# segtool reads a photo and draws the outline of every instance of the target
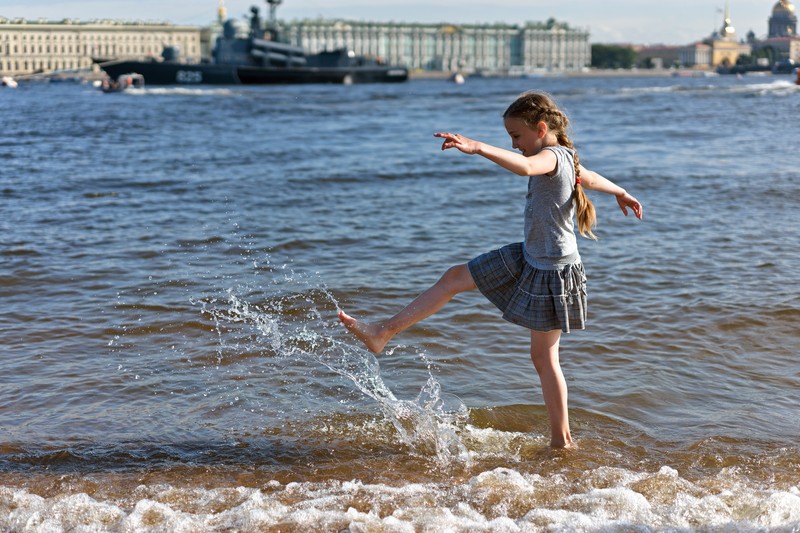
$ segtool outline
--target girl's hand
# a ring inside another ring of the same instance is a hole
[[[616,199],[625,216],[629,215],[627,208],[631,208],[634,213],[639,220],[642,220],[643,214],[641,203],[635,198],[625,191],[622,194],[616,195]]]
[[[460,135],[446,132],[438,132],[433,135],[444,139],[441,149],[444,150],[451,148],[455,148],[464,153],[472,155],[478,153],[481,143],[477,141],[464,137]]]

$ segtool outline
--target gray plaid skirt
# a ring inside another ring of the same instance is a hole
[[[524,258],[523,243],[515,243],[483,254],[471,260],[467,266],[478,288],[485,297],[502,311],[504,320],[537,331],[549,331],[557,329],[568,332],[572,329],[585,329],[587,298],[585,270],[580,262],[555,270],[545,270],[532,267]]]

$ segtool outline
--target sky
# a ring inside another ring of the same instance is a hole
[[[278,18],[284,20],[318,18],[384,22],[451,23],[457,24],[496,23],[523,24],[528,21],[543,22],[550,18],[590,31],[591,43],[665,44],[682,45],[701,40],[723,26],[724,0],[394,0],[284,0],[278,9]],[[58,20],[69,18],[81,20],[107,19],[163,21],[181,25],[204,25],[216,19],[218,0],[0,0],[0,17],[13,18]],[[767,34],[767,21],[777,0],[728,0],[732,22],[738,37],[743,39],[751,29],[759,38]],[[249,14],[250,6],[257,5],[265,17],[268,10],[266,0],[224,0],[229,18],[242,18]]]

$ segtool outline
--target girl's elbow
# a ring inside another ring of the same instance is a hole
[[[584,188],[592,190],[596,188],[598,180],[597,178],[597,174],[591,171],[581,172],[580,180],[581,178],[581,184]]]

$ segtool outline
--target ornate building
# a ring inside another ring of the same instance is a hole
[[[735,65],[740,55],[749,55],[752,50],[752,45],[737,41],[735,29],[732,24],[727,2],[724,17],[722,28],[703,41],[684,47],[680,51],[680,63],[686,67],[706,68],[729,67]]]
[[[304,20],[283,25],[283,32],[290,43],[313,52],[343,47],[349,48],[357,55],[379,57],[390,63],[406,64],[410,69],[434,71],[454,71],[461,70],[503,74],[532,72],[542,70],[563,71],[580,70],[592,64],[588,30],[575,30],[551,20],[546,23],[529,23],[523,26],[502,24],[470,25],[360,22],[335,20]]]
[[[781,37],[793,37],[797,36],[797,17],[795,13],[795,7],[790,0],[780,0],[775,5],[773,9],[772,14],[768,21],[769,29],[768,38]]]
[[[104,21],[83,22],[68,20],[53,22],[44,20],[30,21],[20,19],[10,20],[0,17],[0,73],[17,76],[42,72],[87,70],[92,68],[92,58],[136,58],[159,57],[164,45],[178,46],[186,61],[199,61],[201,56],[200,29],[196,27],[176,26],[164,23]]]
[[[795,13],[795,7],[790,0],[780,0],[774,5],[771,16],[768,20],[769,33],[768,38],[754,43],[754,52],[766,58],[772,63],[789,60],[787,68],[791,68],[791,63],[800,64],[800,39],[797,35],[797,17]]]

